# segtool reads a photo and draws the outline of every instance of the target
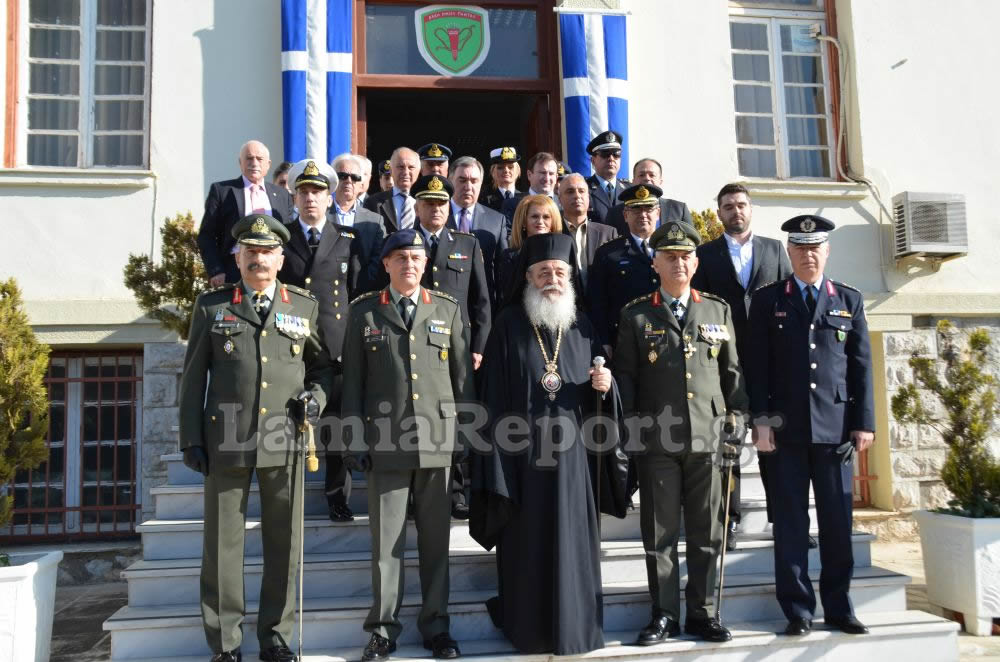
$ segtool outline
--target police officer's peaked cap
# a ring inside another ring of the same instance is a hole
[[[835,224],[824,217],[816,215],[800,215],[788,220],[781,226],[781,230],[789,233],[788,239],[790,243],[799,244],[820,244],[828,241],[828,233],[835,229]]]
[[[599,134],[589,142],[586,149],[588,154],[592,155],[599,150],[608,149],[621,149],[623,141],[622,135],[614,130],[609,130]]]

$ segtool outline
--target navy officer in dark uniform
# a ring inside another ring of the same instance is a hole
[[[773,503],[776,596],[789,623],[784,634],[803,635],[810,631],[817,600],[808,573],[809,484],[811,479],[817,511],[821,565],[820,596],[827,624],[850,634],[865,634],[868,630],[855,616],[848,592],[854,564],[852,550],[853,452],[866,450],[873,443],[875,424],[871,352],[862,294],[854,288],[829,279],[823,272],[829,255],[828,235],[835,224],[819,215],[801,215],[784,223],[793,275],[757,289],[752,298],[749,319],[749,390],[754,426],[754,440],[760,453],[769,453],[767,481]]]

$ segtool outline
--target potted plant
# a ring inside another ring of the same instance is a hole
[[[13,515],[13,496],[8,486],[13,483],[17,472],[35,468],[48,458],[48,450],[45,443],[48,424],[48,397],[43,381],[48,365],[49,347],[38,342],[22,308],[21,293],[14,279],[0,282],[0,529],[9,523]],[[0,642],[4,643],[2,654],[10,654],[12,660],[47,661],[49,654],[58,564],[62,558],[62,551],[44,553],[0,553]]]
[[[929,425],[941,435],[948,448],[941,478],[954,497],[946,508],[913,513],[919,525],[929,602],[962,613],[967,632],[982,636],[991,635],[994,617],[1000,616],[1000,462],[990,454],[988,440],[995,433],[998,408],[998,379],[989,372],[990,336],[984,328],[971,331],[963,348],[958,345],[960,331],[946,319],[937,324],[939,362],[933,358],[913,356],[909,361],[915,381],[902,387],[892,398],[892,412],[898,422]]]

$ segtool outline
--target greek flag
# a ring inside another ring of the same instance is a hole
[[[626,17],[622,15],[582,14],[560,13],[559,18],[562,64],[562,85],[564,101],[565,133],[568,164],[573,171],[588,174],[592,172],[590,158],[586,151],[586,145],[593,137],[606,130],[614,130],[623,135],[621,168],[625,173],[629,169]]]
[[[352,14],[353,0],[281,0],[282,72],[282,94],[284,159],[293,163],[307,157],[331,159],[340,153],[350,151],[351,137],[353,23]]]

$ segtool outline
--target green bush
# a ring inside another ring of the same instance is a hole
[[[192,215],[189,211],[186,215],[178,215],[173,219],[167,219],[161,231],[162,243],[160,263],[156,263],[148,256],[131,254],[124,269],[124,283],[134,294],[139,305],[146,315],[157,320],[166,328],[178,334],[181,339],[187,339],[193,306],[197,297],[207,286],[207,281],[197,244],[197,233]]]
[[[970,334],[965,349],[957,348],[955,342],[959,331],[947,320],[941,320],[937,326],[940,354],[944,362],[943,375],[935,359],[915,356],[908,361],[914,372],[915,382],[903,386],[892,399],[892,412],[897,422],[926,424],[938,431],[949,448],[941,478],[954,497],[949,508],[941,508],[939,512],[969,517],[1000,517],[1000,463],[990,455],[987,440],[994,430],[998,406],[998,380],[986,371],[991,340],[986,330],[978,328]],[[936,417],[924,400],[931,396],[940,404],[944,414]]]
[[[695,228],[700,234],[702,239],[702,243],[715,239],[722,235],[724,231],[724,226],[719,220],[714,210],[707,209],[702,212],[692,211],[692,216]]]

